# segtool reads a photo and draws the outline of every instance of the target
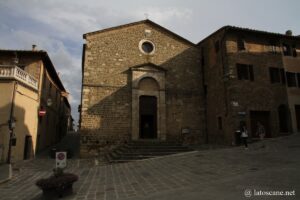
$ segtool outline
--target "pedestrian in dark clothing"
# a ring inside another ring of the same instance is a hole
[[[247,125],[242,125],[241,128],[241,137],[243,142],[245,146],[245,149],[248,149],[248,145],[247,141],[248,137],[248,132],[246,126]]]

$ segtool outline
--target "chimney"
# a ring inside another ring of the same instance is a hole
[[[292,36],[292,31],[291,30],[287,30],[285,34],[285,35],[290,36]]]
[[[37,45],[33,44],[32,47],[32,51],[36,51],[36,49]]]

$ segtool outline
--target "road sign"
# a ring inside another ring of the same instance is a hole
[[[40,110],[39,112],[39,116],[43,116],[46,115],[46,110]]]
[[[56,152],[56,168],[65,168],[67,164],[66,158],[67,160],[67,152]]]

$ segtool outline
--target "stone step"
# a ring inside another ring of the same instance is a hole
[[[130,160],[122,159],[124,160],[118,159],[120,160],[111,160],[110,163],[126,163],[136,161],[134,160]]]
[[[182,145],[179,143],[171,142],[167,142],[151,141],[132,141],[127,144],[131,146],[134,146],[138,145],[147,146],[178,146]]]
[[[176,152],[174,153],[179,152],[193,151],[191,150],[193,149],[179,149],[181,148],[173,149],[175,148],[169,149],[145,149],[139,148],[141,149],[129,149],[125,151],[116,151],[121,153],[124,152],[138,152],[142,153],[146,152],[144,153],[151,152]]]
[[[178,152],[127,152],[125,153],[119,154],[119,156],[160,156],[173,154]]]
[[[122,155],[118,157],[115,157],[112,159],[117,160],[137,160],[150,158],[157,157],[155,156],[151,156],[147,155],[149,156],[143,155]]]
[[[156,156],[135,156],[137,155],[133,156],[115,156],[109,155],[107,158],[107,160],[111,163],[116,163],[133,161],[138,160],[152,158]]]
[[[116,149],[108,155],[107,156],[107,160],[112,163],[127,162],[137,160],[150,158],[162,156],[179,153],[185,152],[192,151],[192,149],[188,147],[174,142],[170,142],[153,140],[141,140],[137,141],[132,141],[125,145]]]
[[[172,151],[174,152],[169,152],[163,151],[165,152],[117,152],[119,153],[115,152],[110,153],[108,157],[107,158],[108,161],[111,162],[114,160],[136,160],[145,159],[149,158],[162,156],[174,154],[183,152],[183,151],[179,152],[177,151],[178,152]]]
[[[189,149],[189,147],[183,146],[139,146],[141,145],[137,146],[137,145],[135,146],[127,146],[127,149]]]

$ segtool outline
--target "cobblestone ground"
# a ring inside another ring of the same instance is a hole
[[[292,135],[292,136],[273,139],[266,141],[266,147],[261,149],[261,143],[250,144],[248,151],[240,147],[223,149],[199,151],[176,155],[127,163],[108,165],[103,165],[96,160],[89,159],[89,160],[72,159],[68,161],[68,167],[66,171],[75,173],[79,175],[79,181],[74,184],[74,194],[62,199],[73,200],[86,200],[103,199],[107,200],[120,199],[213,199],[245,199],[244,193],[244,189],[296,190],[296,196],[284,197],[269,197],[249,198],[253,199],[295,199],[300,198],[298,193],[300,190],[300,155],[300,135]],[[32,199],[36,200],[43,199],[41,191],[34,184],[37,179],[49,176],[54,165],[54,159],[39,159],[23,162],[18,165],[19,169],[14,171],[14,175],[12,180],[0,185],[0,199],[11,200]]]

